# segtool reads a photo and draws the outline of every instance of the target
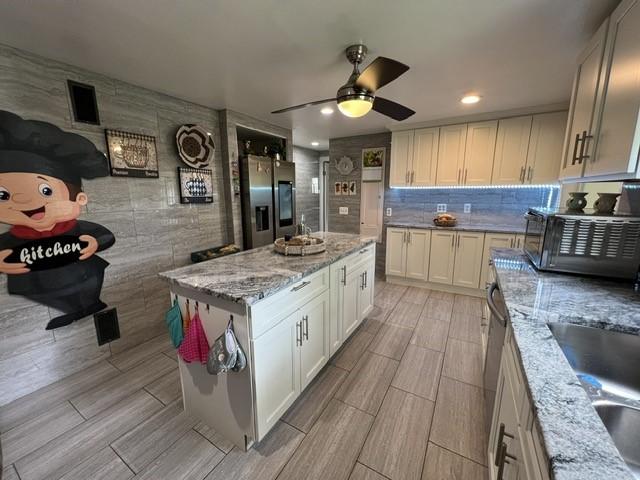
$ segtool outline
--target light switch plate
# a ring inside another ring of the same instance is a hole
[[[392,215],[392,208],[386,208],[386,216],[391,217]]]
[[[339,207],[339,214],[342,215],[348,215],[348,207]]]
[[[445,203],[440,203],[442,204],[437,204],[437,208],[436,212],[439,213],[443,213],[447,212],[447,204]]]
[[[464,213],[471,213],[471,204],[469,203],[465,203],[464,206]]]

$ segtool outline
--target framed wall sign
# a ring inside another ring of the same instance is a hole
[[[213,203],[213,185],[212,170],[208,169],[200,169],[178,167],[180,199],[180,203]]]
[[[105,132],[110,164],[111,175],[115,176],[157,178],[159,177],[155,137],[151,136],[108,129]]]
[[[362,181],[381,181],[382,177],[386,151],[385,147],[376,147],[374,148],[366,148],[362,150]]]

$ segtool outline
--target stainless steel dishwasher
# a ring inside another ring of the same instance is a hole
[[[487,350],[485,360],[483,377],[485,402],[485,422],[487,435],[490,434],[491,425],[496,394],[499,371],[507,324],[507,315],[503,297],[496,282],[494,282],[487,288],[487,302],[490,310],[490,314],[487,345]]]

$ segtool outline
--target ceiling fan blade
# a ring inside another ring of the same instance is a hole
[[[275,114],[282,113],[306,107],[320,104],[324,103],[333,102],[337,100],[334,98],[331,98],[327,99],[309,102],[302,104],[285,108],[279,110],[273,111],[270,113]]]
[[[356,80],[355,85],[368,91],[373,93],[380,88],[394,80],[409,70],[409,66],[395,60],[384,57],[378,57],[366,67]]]
[[[376,97],[374,101],[372,109],[395,120],[402,121],[416,113],[416,112],[400,104],[381,97]]]

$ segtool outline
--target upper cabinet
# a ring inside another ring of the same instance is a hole
[[[427,128],[416,130],[396,132],[392,132],[390,174],[389,183],[391,187],[422,186],[434,185],[435,181],[439,135],[439,128]]]
[[[413,158],[413,151],[414,131],[392,132],[390,167],[390,173],[389,182],[390,186],[409,186],[409,178],[412,166]]]
[[[527,154],[532,120],[532,116],[524,116],[500,120],[498,126],[498,132],[495,153],[495,161],[493,170],[492,181],[493,184],[507,184],[512,185],[525,183]]]
[[[436,184],[446,186],[455,185],[459,185],[461,182],[466,143],[467,125],[453,125],[440,128],[440,138],[438,151],[438,155],[436,179]]]
[[[488,121],[486,122],[467,124],[466,144],[462,177],[461,184],[468,185],[487,185],[491,183],[491,176],[494,163],[494,157],[496,145],[496,139],[498,128],[498,121]]]
[[[562,157],[565,125],[567,124],[567,112],[556,112],[544,114],[533,115],[526,164],[526,176],[524,184],[546,184],[556,182],[558,179],[560,166],[559,161]]]

